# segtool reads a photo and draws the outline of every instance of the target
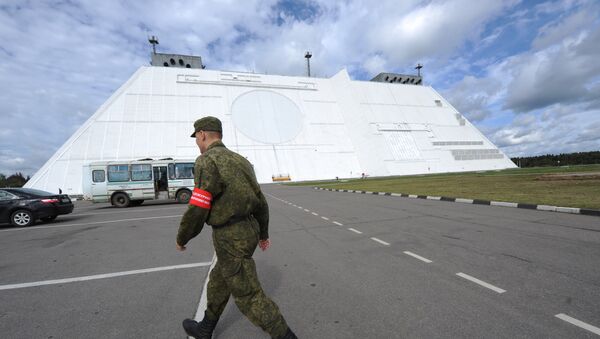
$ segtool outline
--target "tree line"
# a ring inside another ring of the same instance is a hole
[[[17,172],[17,173],[11,175],[7,177],[6,175],[0,173],[0,187],[22,187],[30,178],[30,176],[25,177],[21,172]]]
[[[523,157],[515,157],[510,159],[520,167],[532,167],[555,166],[575,165],[596,164],[600,164],[600,151],[595,151],[591,152],[562,153],[557,155],[551,154],[537,156]]]

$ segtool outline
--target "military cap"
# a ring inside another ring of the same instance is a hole
[[[196,132],[201,131],[215,131],[221,133],[222,133],[222,126],[221,122],[218,118],[210,116],[209,116],[196,120],[194,123],[194,131],[191,135],[191,137],[195,137]]]

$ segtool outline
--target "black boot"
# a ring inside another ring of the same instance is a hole
[[[292,331],[289,327],[288,328],[285,334],[281,337],[278,339],[298,339],[298,338]]]
[[[194,338],[199,339],[212,339],[212,334],[217,324],[218,320],[212,320],[208,318],[205,313],[203,320],[199,323],[191,319],[185,319],[182,324],[185,331],[188,335]]]

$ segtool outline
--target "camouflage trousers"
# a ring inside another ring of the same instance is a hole
[[[262,329],[274,338],[282,337],[288,329],[288,325],[281,314],[277,305],[269,298],[265,294],[261,286],[257,275],[255,263],[252,256],[258,244],[259,236],[259,229],[257,221],[252,218],[248,220],[239,222],[220,228],[213,229],[213,241],[218,261],[210,273],[207,288],[207,316],[214,319],[218,319],[222,313],[231,295],[240,311],[254,324]]]

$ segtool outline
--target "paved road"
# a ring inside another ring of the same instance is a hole
[[[403,198],[320,191],[309,188],[269,185],[264,187],[270,204],[272,249],[254,255],[265,290],[279,305],[287,320],[301,338],[515,338],[593,338],[599,336],[555,316],[561,314],[596,327],[600,327],[600,221],[597,217]],[[53,223],[25,229],[0,228],[0,333],[7,338],[77,338],[88,336],[107,338],[184,338],[179,321],[195,314],[212,255],[209,231],[194,239],[184,253],[175,252],[173,241],[179,218],[186,207],[174,204],[155,204],[122,210],[84,203],[76,207],[76,212]],[[216,338],[263,338],[268,337],[247,321],[231,301],[216,330]],[[129,272],[122,276],[28,287],[16,286],[2,291],[2,286],[67,278],[85,277],[114,272]],[[141,273],[130,271],[156,267],[169,270]],[[176,266],[182,264],[197,264],[189,269]]]

